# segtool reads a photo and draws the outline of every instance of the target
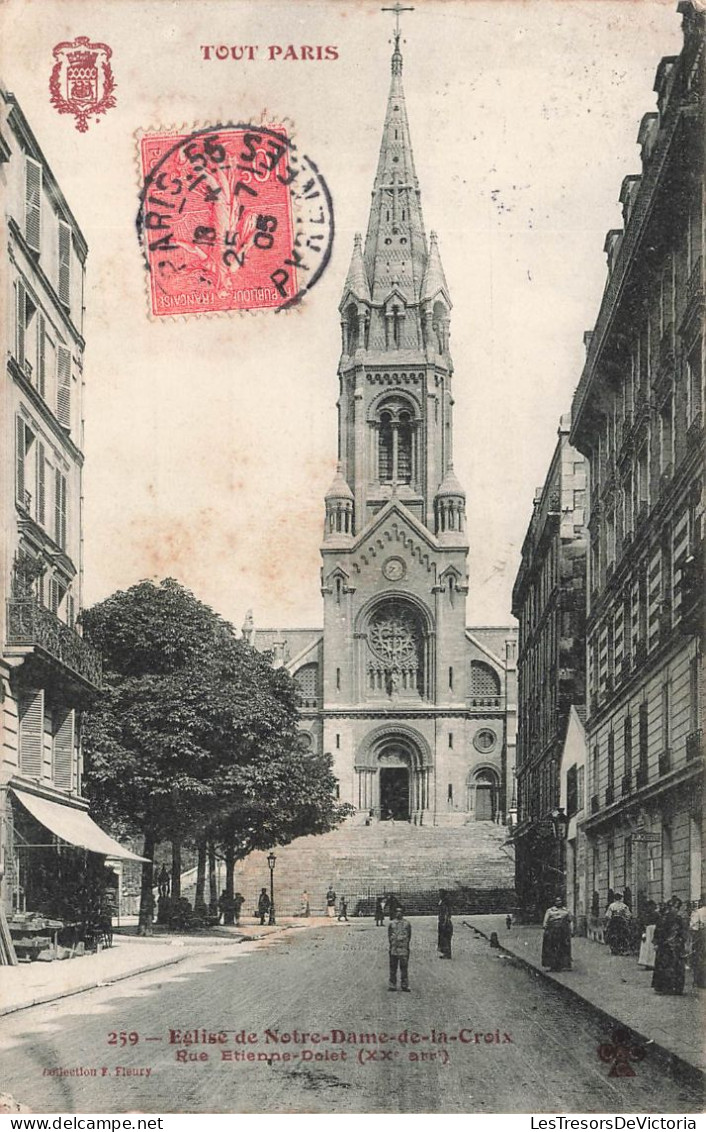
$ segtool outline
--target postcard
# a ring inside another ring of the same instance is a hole
[[[1,1108],[10,1113],[671,1113],[692,1128],[703,1099],[703,784],[704,8],[700,0],[419,0],[385,5],[368,0],[6,0],[0,7],[3,400],[2,491],[0,922]]]

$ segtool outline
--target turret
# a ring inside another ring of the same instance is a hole
[[[325,497],[325,505],[326,513],[324,535],[325,541],[340,540],[350,541],[354,532],[354,497],[350,487],[344,477],[341,464],[339,461],[335,477]]]
[[[464,490],[454,473],[453,467],[449,467],[439,487],[434,500],[435,522],[435,532],[440,542],[445,543],[451,542],[455,544],[467,542],[466,533],[466,513],[465,509],[466,497]]]

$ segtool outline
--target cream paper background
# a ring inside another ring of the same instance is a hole
[[[323,496],[335,468],[337,366],[340,344],[338,305],[356,230],[365,231],[389,83],[393,17],[375,2],[238,0],[5,0],[0,7],[1,75],[19,102],[87,239],[84,566],[87,605],[144,577],[174,576],[239,626],[249,606],[260,626],[316,625],[321,622],[318,551],[323,521]],[[508,623],[511,589],[536,485],[544,481],[560,414],[568,410],[583,362],[583,331],[593,326],[605,279],[604,236],[621,222],[618,195],[622,178],[640,168],[636,138],[640,117],[656,105],[652,85],[659,58],[681,49],[680,19],[671,0],[415,0],[415,12],[403,14],[404,83],[426,228],[437,230],[452,300],[452,352],[456,368],[455,466],[468,494],[471,578],[468,623]],[[149,320],[144,265],[135,230],[139,186],[135,133],[144,129],[263,119],[292,121],[297,144],[317,162],[334,196],[336,235],[329,269],[301,307],[289,312]],[[50,105],[48,86],[54,44],[84,34],[112,47],[117,106],[83,135]],[[268,45],[336,45],[338,61],[267,61]],[[201,44],[258,44],[261,52],[255,62],[204,61]]]

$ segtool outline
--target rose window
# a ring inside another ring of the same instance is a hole
[[[420,682],[422,666],[423,642],[418,619],[413,610],[402,603],[390,603],[379,609],[372,617],[368,631],[368,642],[372,656],[368,661],[368,681],[370,690],[393,694],[399,692],[421,692]]]

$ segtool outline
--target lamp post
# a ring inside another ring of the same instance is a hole
[[[275,914],[274,893],[274,871],[276,862],[276,858],[275,854],[271,852],[268,856],[267,860],[270,872],[270,899],[269,918],[268,922],[270,926],[276,924]]]

